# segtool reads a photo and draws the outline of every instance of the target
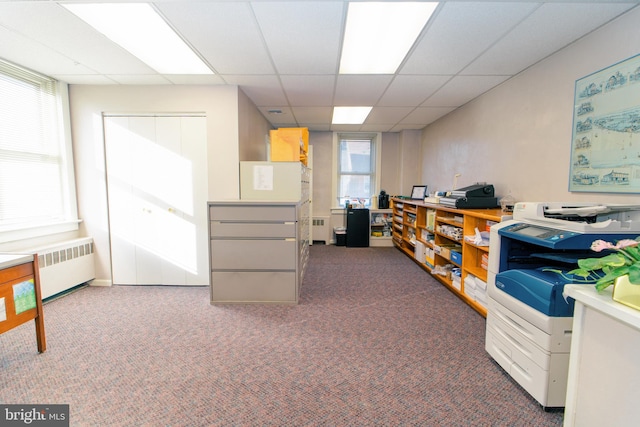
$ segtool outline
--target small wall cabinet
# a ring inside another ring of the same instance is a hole
[[[392,241],[394,245],[417,263],[482,315],[486,317],[486,304],[474,297],[471,287],[476,278],[486,283],[487,278],[488,244],[476,245],[464,236],[475,236],[475,230],[487,231],[492,224],[511,218],[499,209],[458,209],[406,199],[394,198],[393,203]],[[456,267],[461,271],[461,276],[454,276],[446,273],[445,266]],[[464,289],[467,285],[470,289]]]

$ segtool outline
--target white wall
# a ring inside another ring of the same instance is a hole
[[[640,7],[635,9],[548,58],[459,109],[428,126],[422,133],[422,177],[432,190],[451,190],[455,173],[463,174],[458,179],[458,188],[481,180],[495,185],[497,196],[501,197],[509,192],[519,201],[570,201],[624,203],[640,203],[639,196],[601,193],[572,193],[568,191],[573,112],[574,88],[576,80],[625,59],[640,53]]]
[[[234,86],[99,86],[72,85],[70,89],[71,119],[78,200],[79,215],[82,220],[81,235],[93,237],[95,241],[97,282],[104,281],[109,284],[111,279],[107,197],[105,178],[104,145],[102,121],[102,113],[159,113],[204,112],[207,118],[208,200],[239,199],[239,173],[238,88]]]

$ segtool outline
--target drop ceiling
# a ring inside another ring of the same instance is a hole
[[[73,85],[238,85],[274,127],[307,127],[313,131],[368,131],[393,132],[422,128],[636,6],[636,1],[615,2],[603,0],[529,2],[525,1],[442,1],[395,75],[338,75],[339,61],[348,1],[337,0],[295,1],[213,1],[167,0],[151,2],[176,31],[190,44],[216,73],[208,76],[161,75],[81,21],[55,1],[0,1],[0,57]],[[374,106],[363,125],[331,125],[332,106],[366,106]]]

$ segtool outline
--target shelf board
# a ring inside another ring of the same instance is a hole
[[[430,248],[433,248],[433,244],[426,241],[421,238],[420,238],[416,236],[417,241],[421,242],[422,243],[426,246]]]
[[[489,246],[480,246],[467,241],[464,241],[465,244],[469,246],[485,252],[489,252]]]
[[[464,269],[466,270],[468,274],[471,274],[479,278],[484,281],[488,280],[487,279],[487,270],[486,270],[482,268],[472,267],[468,267]]]
[[[463,228],[463,222],[459,222],[454,220],[453,217],[436,217],[436,221],[450,225],[460,228]]]
[[[452,237],[446,235],[436,231],[435,230],[434,234],[447,239],[453,242],[460,243],[462,243],[462,239],[460,240],[458,240]]]

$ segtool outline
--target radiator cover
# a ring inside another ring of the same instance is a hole
[[[31,249],[30,252],[38,254],[39,272],[42,296],[43,300],[79,285],[95,279],[94,245],[91,236],[62,242],[48,246]]]

